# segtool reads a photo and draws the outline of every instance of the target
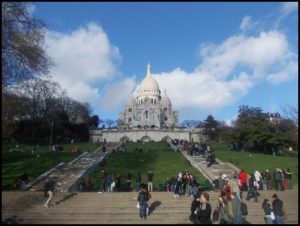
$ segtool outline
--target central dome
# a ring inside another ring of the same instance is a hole
[[[147,74],[143,81],[141,83],[139,88],[137,92],[137,99],[138,103],[143,103],[143,101],[150,98],[150,99],[152,102],[153,103],[158,103],[158,102],[161,98],[160,94],[161,94],[158,83],[157,82],[151,75],[150,63],[147,66]]]
[[[139,89],[139,92],[144,92],[150,90],[148,91],[153,90],[157,90],[155,91],[159,90],[159,86],[156,80],[151,76],[150,66],[148,63],[147,70],[147,74],[143,81],[142,82]]]

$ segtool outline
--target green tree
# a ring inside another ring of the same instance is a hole
[[[204,134],[208,136],[209,140],[216,140],[218,137],[219,130],[218,125],[219,127],[219,122],[217,120],[216,121],[212,115],[208,115],[208,117],[204,121],[202,125],[203,125],[204,130]]]

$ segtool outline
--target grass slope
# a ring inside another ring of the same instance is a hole
[[[167,177],[171,178],[172,176],[176,176],[180,170],[184,170],[186,169],[196,177],[200,183],[203,183],[206,178],[196,169],[192,166],[190,164],[181,153],[177,152],[170,148],[166,142],[153,142],[143,143],[139,142],[137,143],[129,142],[125,145],[126,149],[126,152],[120,153],[115,153],[108,156],[104,164],[94,171],[89,177],[92,181],[97,189],[99,189],[101,183],[100,179],[102,169],[111,172],[115,175],[119,173],[121,178],[121,184],[125,183],[127,177],[127,173],[130,172],[133,176],[131,186],[133,188],[135,184],[135,175],[140,171],[142,178],[142,182],[147,182],[147,171],[152,170],[154,174],[153,183],[154,187],[157,189],[160,183],[164,183]],[[143,149],[143,152],[135,152],[135,148]]]
[[[229,162],[235,165],[239,168],[244,169],[249,173],[254,173],[255,169],[262,170],[268,169],[272,172],[276,168],[284,169],[289,168],[293,173],[292,177],[292,181],[294,184],[298,184],[298,158],[294,157],[289,157],[275,156],[277,157],[271,155],[254,153],[244,152],[230,151],[226,143],[212,143],[211,146],[216,154],[217,158],[225,162]]]
[[[55,166],[61,162],[68,162],[77,157],[81,153],[71,153],[71,149],[75,145],[80,148],[81,152],[82,153],[86,151],[95,151],[98,145],[91,143],[77,143],[75,144],[63,144],[64,151],[57,153],[52,152],[48,152],[48,146],[44,145],[39,147],[35,154],[31,153],[32,146],[30,145],[20,144],[19,147],[25,151],[23,152],[9,152],[10,148],[15,148],[15,145],[9,144],[2,144],[2,189],[8,188],[14,181],[18,177],[23,174],[26,169],[29,175],[29,181],[33,180],[38,176]]]

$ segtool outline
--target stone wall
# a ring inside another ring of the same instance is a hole
[[[111,129],[107,129],[99,130],[101,129],[90,130],[90,140],[93,142],[97,142],[97,140],[103,143],[104,139],[108,142],[118,142],[122,139],[129,140],[135,142],[139,140],[147,141],[152,140],[157,142],[162,140],[166,138],[176,139],[180,139],[191,141],[192,137],[194,142],[199,142],[203,140],[200,129],[193,129],[195,130],[185,129],[163,130],[164,129],[158,130],[154,130],[156,129],[150,130],[151,129],[145,130],[137,130],[139,129],[133,130],[125,130]]]

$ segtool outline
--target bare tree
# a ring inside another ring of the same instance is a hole
[[[198,120],[186,120],[182,122],[182,126],[189,128],[196,128],[200,123],[200,121]]]
[[[54,65],[51,59],[46,54],[44,47],[44,40],[46,28],[44,23],[31,15],[28,10],[29,3],[23,2],[3,2],[2,5],[2,89],[9,85],[18,83],[25,80],[44,74],[45,75],[49,73],[49,68]]]
[[[55,110],[60,109],[58,105],[59,103],[57,100],[61,97],[65,96],[65,91],[61,89],[60,85],[58,83],[43,79],[37,78],[35,79],[30,79],[23,82],[17,85],[10,86],[8,89],[19,96],[27,99],[27,107],[26,111],[30,116],[32,118],[42,118],[44,119],[50,116]]]
[[[282,107],[281,108],[285,118],[289,119],[294,121],[294,122],[298,127],[298,108],[295,107],[290,105],[286,105]]]
[[[110,128],[117,122],[114,120],[110,119],[106,119],[105,122],[108,128]]]

